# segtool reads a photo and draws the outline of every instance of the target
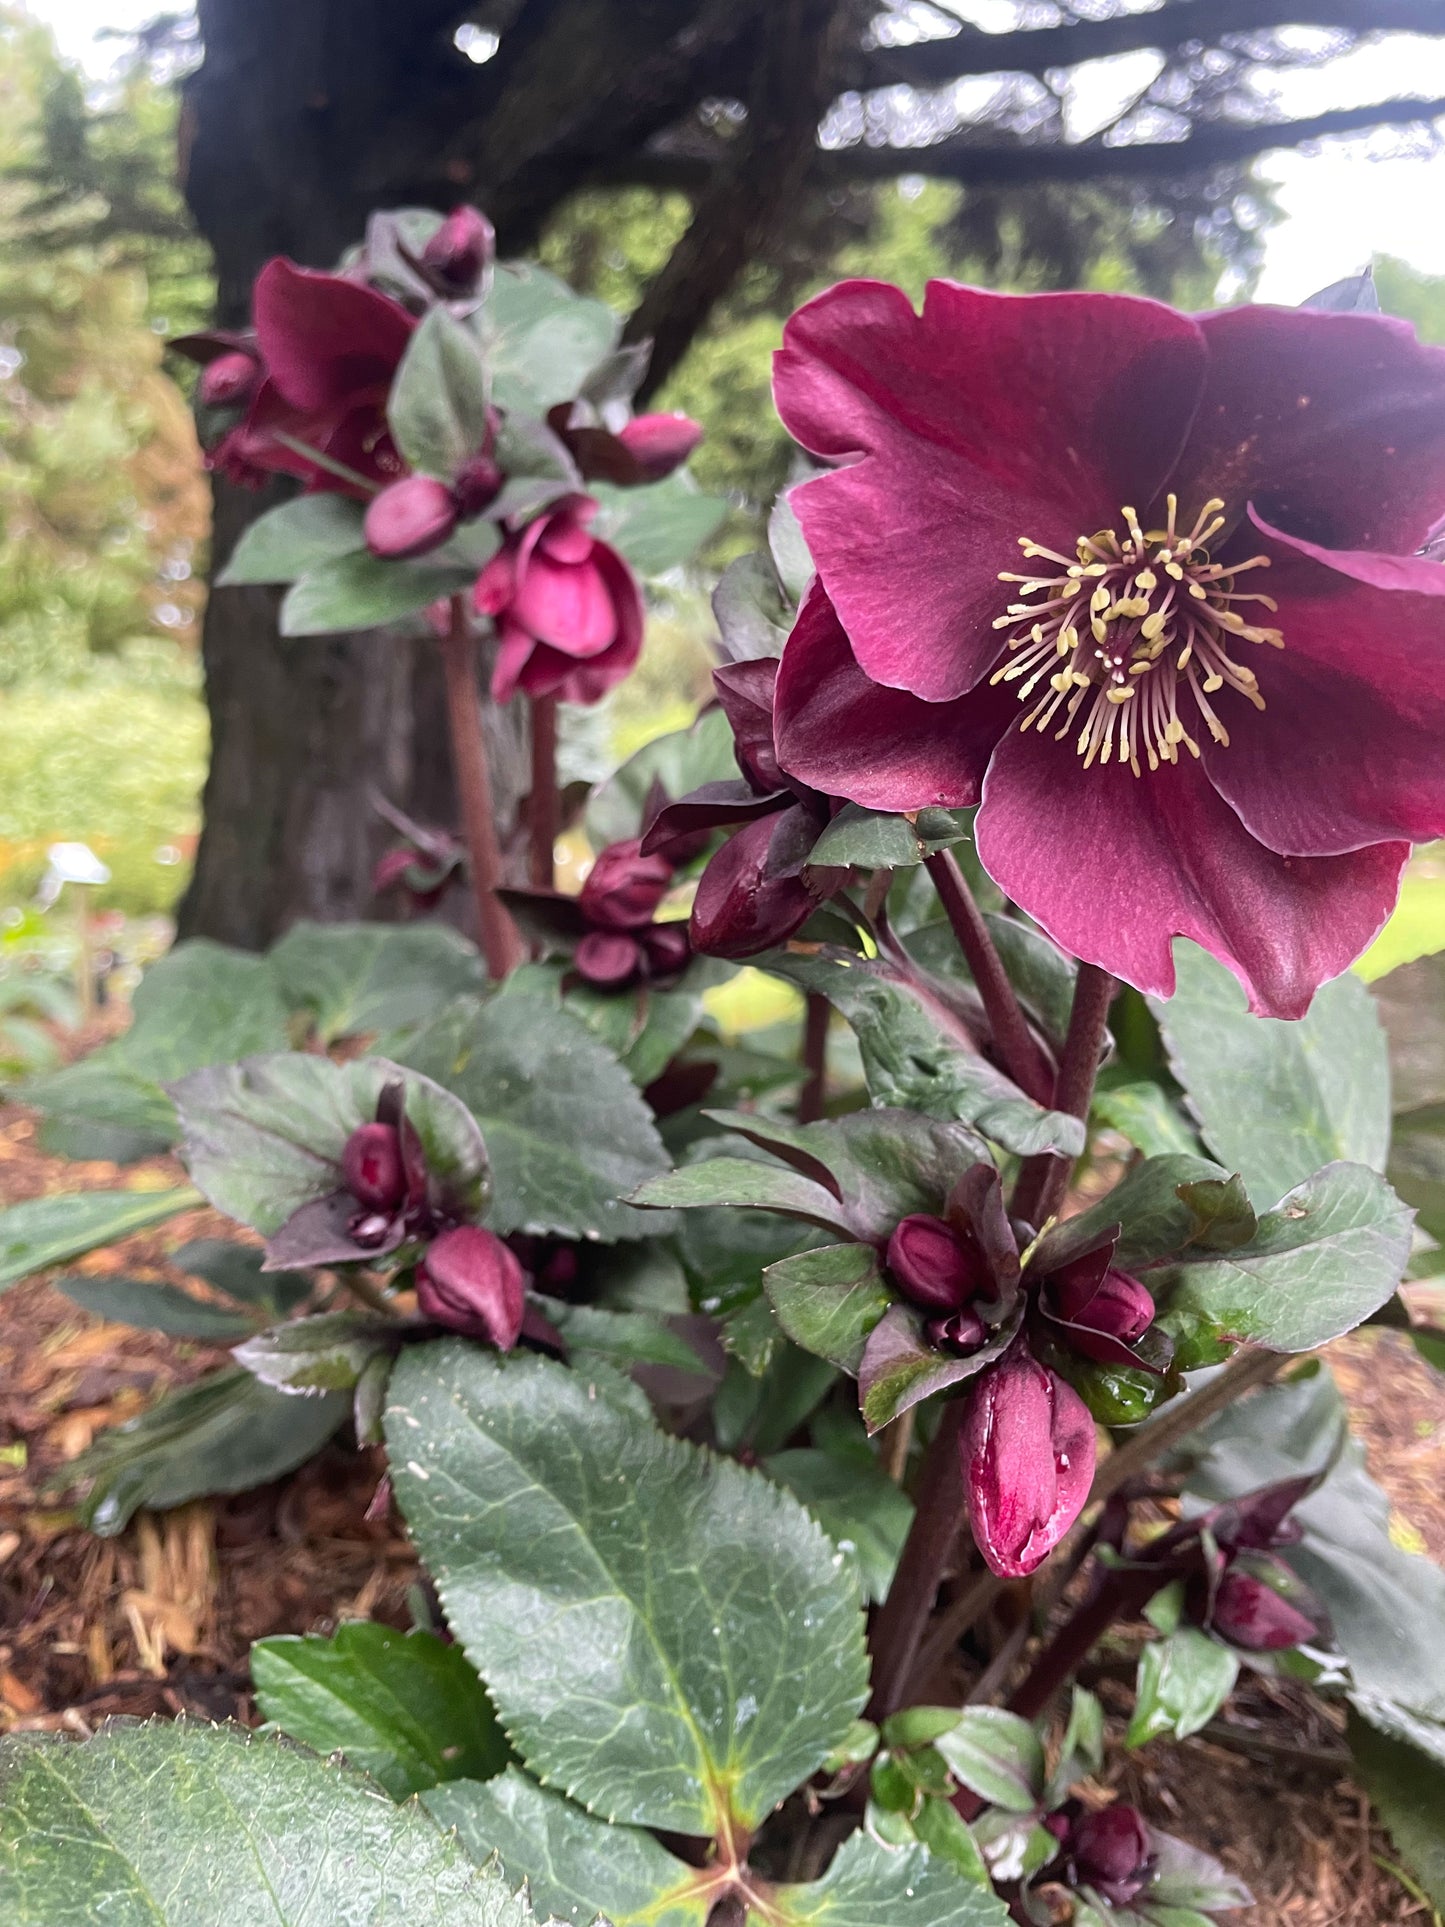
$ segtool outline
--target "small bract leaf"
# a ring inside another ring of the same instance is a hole
[[[822,1879],[807,1884],[776,1887],[772,1897],[780,1927],[1005,1927],[1009,1917],[1006,1907],[979,1873],[961,1871],[961,1859],[928,1851],[924,1846],[888,1847],[862,1830],[845,1840]]]
[[[1197,1629],[1185,1626],[1145,1646],[1139,1660],[1134,1711],[1126,1737],[1126,1746],[1137,1747],[1167,1733],[1182,1739],[1201,1730],[1223,1705],[1233,1687],[1240,1663],[1235,1652]]]
[[[413,469],[450,482],[468,458],[484,446],[488,429],[488,383],[481,342],[471,329],[440,303],[427,311],[412,335],[394,381],[388,404],[388,421],[398,448]]]
[[[322,563],[297,580],[283,601],[279,631],[285,637],[299,637],[373,628],[401,620],[470,587],[475,571],[458,565],[383,559],[364,550]]]
[[[232,1349],[234,1358],[262,1382],[280,1391],[299,1395],[351,1390],[373,1358],[394,1353],[403,1341],[404,1327],[399,1319],[360,1309],[321,1313],[272,1327]]]
[[[783,1329],[796,1344],[856,1377],[869,1335],[895,1301],[883,1281],[877,1252],[865,1244],[846,1244],[802,1252],[769,1265],[763,1274],[764,1289]]]
[[[309,494],[266,511],[244,529],[225,566],[216,579],[216,586],[290,583],[331,559],[364,549],[364,505],[338,493],[328,491]]]
[[[1036,1809],[1044,1792],[1045,1760],[1042,1745],[1032,1726],[1018,1716],[996,1707],[965,1707],[952,1731],[937,1736],[934,1743],[959,1781],[986,1800],[1009,1811],[1023,1813]]]

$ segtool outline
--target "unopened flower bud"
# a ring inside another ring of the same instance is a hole
[[[1071,1281],[1068,1270],[1058,1273],[1052,1283],[1055,1310],[1067,1322],[1077,1322],[1127,1342],[1137,1339],[1153,1320],[1155,1309],[1153,1298],[1145,1287],[1127,1273],[1111,1267],[1097,1285],[1082,1285]]]
[[[422,250],[421,267],[434,285],[444,294],[459,298],[474,294],[494,251],[494,232],[491,224],[477,208],[463,204],[450,211]]]
[[[597,857],[579,895],[580,908],[589,923],[608,930],[639,929],[650,922],[661,900],[671,886],[674,871],[669,861],[661,856],[641,856],[640,839],[630,839],[607,846]]]
[[[429,476],[411,475],[391,485],[373,498],[365,514],[363,535],[372,554],[385,559],[406,559],[424,554],[446,541],[456,526],[459,511],[447,484]]]
[[[1322,1630],[1314,1620],[1260,1576],[1235,1564],[1223,1574],[1215,1595],[1211,1618],[1212,1629],[1228,1642],[1246,1651],[1274,1651],[1292,1648],[1315,1639]]]
[[[635,462],[641,480],[648,482],[660,481],[687,460],[702,438],[703,431],[700,425],[685,415],[674,413],[656,413],[635,417],[619,431],[618,438]]]
[[[418,1308],[422,1315],[458,1333],[484,1340],[503,1352],[513,1349],[520,1334],[524,1312],[525,1274],[517,1258],[501,1238],[479,1226],[460,1226],[444,1232],[430,1244],[416,1274]]]
[[[678,921],[649,926],[641,934],[652,976],[665,977],[676,974],[685,968],[691,957],[691,948],[687,923]]]
[[[199,378],[198,397],[204,405],[214,407],[240,407],[250,400],[257,383],[260,368],[254,357],[241,352],[234,352],[221,355],[206,365]]]
[[[388,1123],[372,1122],[359,1127],[351,1133],[343,1150],[342,1169],[346,1188],[358,1202],[372,1212],[390,1212],[400,1204],[406,1192],[406,1178],[398,1130]]]
[[[583,937],[573,954],[573,965],[584,980],[600,988],[618,988],[641,970],[643,953],[637,940],[623,932],[593,931]]]
[[[987,1265],[971,1234],[958,1232],[940,1218],[917,1213],[903,1219],[892,1233],[886,1252],[886,1265],[896,1285],[912,1303],[927,1311],[947,1313],[959,1310],[990,1283]]]
[[[936,1349],[967,1357],[978,1350],[987,1339],[988,1331],[982,1319],[972,1307],[966,1307],[945,1317],[930,1321],[925,1329],[928,1340]]]
[[[975,1379],[962,1432],[961,1447],[973,1534],[987,1565],[998,1577],[1024,1577],[1033,1572],[1073,1524],[1086,1501],[1094,1472],[1096,1441],[1093,1421],[1078,1394],[1020,1344]]]
[[[1071,1827],[1070,1847],[1078,1882],[1094,1887],[1107,1900],[1121,1906],[1136,1897],[1148,1883],[1154,1869],[1149,1829],[1136,1808],[1123,1804],[1116,1804],[1097,1812],[1083,1814]]]
[[[472,456],[456,474],[452,487],[452,495],[460,517],[466,519],[480,514],[490,506],[500,492],[505,479],[503,472],[491,455],[483,452]]]

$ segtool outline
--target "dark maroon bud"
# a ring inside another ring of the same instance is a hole
[[[412,475],[392,484],[373,498],[365,514],[364,536],[371,553],[382,559],[405,559],[425,554],[447,540],[457,524],[458,510],[448,485],[430,476]]]
[[[489,453],[478,453],[468,460],[453,479],[452,495],[460,517],[466,519],[480,514],[492,503],[500,492],[505,479],[503,472]]]
[[[1072,1828],[1072,1823],[1069,1813],[1061,1809],[1043,1817],[1042,1826],[1061,1843],[1069,1839]]]
[[[1065,1323],[1103,1334],[1127,1344],[1139,1338],[1154,1319],[1155,1304],[1148,1290],[1129,1274],[1114,1268],[1108,1269],[1096,1284],[1082,1262],[1077,1268],[1066,1268],[1049,1280],[1049,1296],[1053,1310]]]
[[[574,1249],[564,1245],[554,1250],[541,1267],[538,1280],[552,1290],[564,1290],[576,1283],[578,1275],[578,1260]]]
[[[784,809],[745,824],[713,855],[699,880],[690,921],[690,936],[695,951],[738,961],[786,940],[802,927],[817,908],[820,896],[802,877],[808,851],[820,828],[801,807]]]
[[[1154,1867],[1148,1828],[1136,1808],[1122,1804],[1116,1804],[1097,1812],[1083,1814],[1072,1825],[1070,1845],[1078,1882],[1095,1887],[1105,1899],[1121,1905],[1136,1897],[1148,1883]]]
[[[372,1212],[363,1214],[352,1220],[348,1227],[348,1235],[358,1247],[371,1248],[379,1246],[386,1240],[392,1228],[393,1221],[390,1215],[380,1212]]]
[[[675,975],[685,968],[692,955],[687,923],[678,921],[653,925],[642,931],[642,941],[652,974],[659,978]]]
[[[372,1122],[361,1126],[352,1132],[343,1150],[342,1167],[346,1188],[359,1204],[374,1212],[389,1212],[401,1203],[406,1191],[406,1176],[398,1130],[388,1123]]]
[[[213,407],[239,407],[249,401],[256,387],[259,373],[259,364],[253,357],[240,351],[219,356],[204,368],[199,378],[198,395],[202,404]]]
[[[589,923],[607,930],[636,930],[651,922],[654,913],[673,882],[673,867],[668,860],[658,855],[644,857],[640,853],[640,839],[634,838],[612,844],[600,851],[582,887],[579,899],[581,910]]]
[[[600,988],[618,988],[640,972],[643,961],[643,951],[635,939],[622,932],[595,931],[584,936],[574,952],[573,963],[579,974],[588,982]]]
[[[461,1334],[486,1341],[504,1352],[513,1349],[520,1334],[525,1306],[525,1274],[516,1256],[498,1236],[479,1226],[460,1226],[445,1232],[432,1242],[416,1272],[417,1306],[423,1316]]]
[[[431,280],[443,293],[456,297],[464,297],[474,293],[493,255],[494,235],[492,225],[478,209],[466,204],[453,208],[422,250],[421,266]]]
[[[1215,1595],[1211,1618],[1212,1629],[1228,1642],[1247,1651],[1272,1651],[1292,1648],[1315,1639],[1322,1629],[1314,1620],[1262,1578],[1237,1565],[1229,1568],[1221,1579]]]
[[[641,481],[654,482],[665,478],[686,460],[702,438],[703,430],[699,424],[681,413],[657,413],[636,417],[619,430],[618,439],[634,459]]]
[[[967,1306],[945,1317],[930,1321],[926,1328],[926,1335],[934,1348],[966,1357],[978,1350],[987,1339],[988,1329],[976,1311]]]
[[[896,1285],[910,1301],[925,1310],[947,1314],[959,1310],[991,1282],[986,1263],[971,1234],[958,1232],[938,1217],[918,1213],[902,1220],[891,1235],[886,1254],[886,1265]]]

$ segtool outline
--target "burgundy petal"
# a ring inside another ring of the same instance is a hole
[[[600,988],[618,988],[641,973],[646,955],[637,938],[627,933],[599,930],[588,933],[577,945],[573,958],[574,967],[586,981]]]
[[[822,793],[883,810],[916,810],[927,806],[964,807],[977,801],[990,751],[1020,710],[1017,699],[1005,689],[982,687],[952,702],[931,702],[870,680],[860,667],[828,595],[816,579],[808,591],[783,655],[777,682],[775,719],[778,759],[789,774]]]
[[[747,781],[760,794],[772,793],[785,785],[775,752],[773,715],[775,690],[779,665],[775,658],[761,658],[723,666],[712,672],[716,694],[734,734],[736,760]]]
[[[253,297],[256,334],[269,374],[284,397],[299,409],[328,409],[367,385],[388,382],[402,358],[416,322],[398,303],[357,281],[301,268],[282,256],[267,262],[256,279]]]
[[[711,858],[699,882],[690,921],[692,947],[703,954],[736,959],[752,956],[786,939],[803,926],[818,902],[797,873],[778,875],[775,845],[791,854],[800,826],[813,839],[817,831],[799,807],[760,818],[744,826]]]
[[[597,656],[614,640],[617,631],[616,614],[604,577],[587,559],[579,562],[555,558],[539,543],[522,572],[512,610],[513,617],[535,637],[571,657]]]
[[[1147,505],[1171,469],[1192,418],[1206,367],[1204,341],[1193,321],[1151,301],[1111,294],[997,295],[938,281],[929,284],[921,317],[898,288],[855,280],[825,291],[789,319],[775,364],[774,393],[784,424],[814,454],[851,464],[796,488],[791,495],[812,555],[863,666],[875,680],[936,701],[958,696],[984,677],[998,655],[990,625],[1009,599],[998,573],[1018,568],[1021,536],[1072,556],[1078,537],[1116,523],[1121,504]]]
[[[1270,619],[1284,633],[1284,649],[1250,651],[1266,706],[1260,713],[1241,705],[1228,748],[1210,743],[1203,754],[1210,779],[1256,837],[1276,851],[1326,856],[1400,838],[1422,843],[1445,834],[1445,566],[1426,559],[1324,550],[1259,525],[1272,561],[1267,586],[1280,608]]]
[[[970,1395],[961,1444],[973,1535],[990,1570],[1002,1577],[1023,1577],[1034,1571],[1072,1525],[1085,1504],[1092,1481],[1096,1451],[1095,1427],[1081,1399],[1062,1379],[1039,1364],[1021,1343],[980,1376]]]
[[[1331,546],[1407,553],[1420,547],[1445,504],[1445,350],[1420,344],[1408,322],[1380,315],[1248,304],[1198,318],[1210,354],[1204,392],[1186,447],[1170,485],[1191,518],[1209,497],[1221,497],[1236,518],[1251,499],[1268,519],[1298,536]]]
[[[1200,943],[1239,977],[1257,1014],[1288,1018],[1302,1016],[1318,986],[1342,972],[1377,934],[1394,903],[1409,844],[1391,842],[1336,857],[1282,857],[1254,839],[1192,758],[1136,779],[1125,768],[1085,768],[1070,743],[1017,730],[1002,742],[990,766],[975,827],[978,855],[991,876],[1062,947],[1148,993],[1170,996],[1175,986],[1171,939],[1180,934]]]
[[[651,820],[641,843],[645,853],[659,851],[671,855],[674,844],[701,831],[747,822],[793,806],[795,799],[790,791],[780,790],[770,795],[759,795],[745,781],[725,780],[703,785],[685,796],[664,805]]]
[[[1211,1625],[1225,1640],[1247,1651],[1285,1650],[1315,1640],[1321,1629],[1317,1622],[1256,1574],[1234,1565],[1221,1577],[1211,1612]]]

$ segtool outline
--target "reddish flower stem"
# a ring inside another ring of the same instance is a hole
[[[810,1124],[823,1116],[826,1094],[827,1046],[831,1007],[827,999],[817,994],[809,994],[806,1000],[802,1048],[802,1061],[805,1077],[797,1102],[797,1121]]]
[[[1111,1002],[1116,988],[1114,978],[1096,966],[1080,961],[1068,1029],[1051,1107],[1082,1120],[1087,1119]],[[1047,1153],[1025,1160],[1010,1207],[1011,1214],[1039,1226],[1061,1206],[1075,1162],[1073,1158]]]
[[[1005,1070],[1016,1084],[1039,1103],[1048,1104],[1053,1083],[1052,1071],[1029,1026],[987,927],[960,868],[950,851],[942,851],[924,860],[985,1007],[992,1032],[993,1043]]]
[[[450,625],[440,642],[444,671],[453,762],[477,911],[480,942],[490,977],[500,979],[523,960],[525,952],[516,928],[496,893],[502,879],[501,853],[493,814],[490,782],[475,671],[475,646],[463,596],[452,597]]]
[[[537,696],[530,699],[531,737],[531,786],[528,809],[529,839],[529,878],[534,887],[551,890],[554,886],[554,851],[560,825],[560,802],[556,779],[557,701],[556,696]]]
[[[869,1719],[885,1719],[901,1705],[947,1563],[955,1545],[966,1512],[960,1441],[966,1402],[960,1399],[944,1403],[937,1433],[925,1456],[914,1517],[887,1598],[874,1619],[870,1637],[873,1666],[872,1696],[868,1708]]]

